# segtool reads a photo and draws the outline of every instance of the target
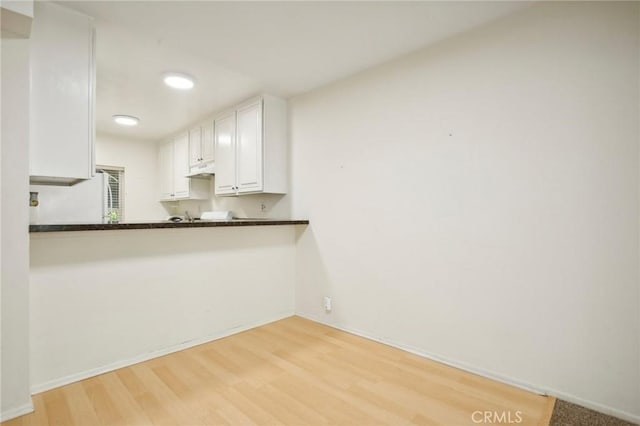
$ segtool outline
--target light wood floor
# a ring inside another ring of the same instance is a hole
[[[521,415],[521,425],[548,425],[555,399],[533,394],[430,361],[405,352],[297,317],[292,317],[259,328],[42,393],[33,396],[36,412],[7,422],[2,426],[93,425],[316,425],[402,425],[409,424],[474,425],[485,414],[472,413],[488,411],[499,416],[511,415],[512,425]]]

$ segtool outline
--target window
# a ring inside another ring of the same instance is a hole
[[[124,219],[124,167],[106,166],[97,166],[96,171],[105,175],[106,183],[106,189],[104,195],[105,217],[109,222],[122,222]]]

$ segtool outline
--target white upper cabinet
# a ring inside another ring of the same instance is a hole
[[[92,177],[95,172],[94,154],[95,56],[95,37],[92,19],[84,15],[50,2],[36,2],[31,34],[31,96],[30,177],[32,183],[47,183],[67,185]]]
[[[201,128],[199,126],[190,130],[188,135],[189,145],[189,166],[192,167],[199,165],[201,161],[201,151],[202,133]]]
[[[189,134],[185,133],[169,141],[162,144],[158,147],[158,160],[160,180],[160,201],[174,201],[184,199],[205,199],[209,198],[209,180],[197,179],[190,179],[186,177],[189,171]]]
[[[263,186],[263,155],[262,150],[263,146],[262,133],[262,100],[258,100],[238,109],[236,113],[237,123],[236,150],[236,183],[238,192],[257,192],[262,190]]]
[[[236,125],[235,110],[219,117],[215,122],[214,141],[215,139],[215,156],[217,160],[215,180],[215,191],[216,195],[230,195],[235,194],[236,190],[235,185],[236,178],[235,155],[235,137]]]
[[[213,162],[215,158],[214,153],[214,120],[209,121],[201,126],[202,137],[201,148],[201,161],[205,163],[209,163]]]
[[[175,197],[174,190],[174,173],[173,164],[174,152],[173,154],[174,146],[173,140],[160,144],[158,151],[159,155],[160,194],[161,200],[170,200]]]
[[[264,95],[248,101],[238,106],[231,112],[221,116],[215,122],[215,152],[216,164],[215,191],[216,195],[238,195],[256,193],[286,193],[287,187],[286,101],[269,95]]]
[[[213,119],[201,125],[189,130],[189,161],[190,171],[193,173],[214,162],[214,124]]]
[[[174,180],[174,194],[176,199],[190,198],[190,179],[186,177],[189,171],[188,161],[189,145],[189,138],[187,133],[176,138],[174,145],[174,168],[173,172]]]

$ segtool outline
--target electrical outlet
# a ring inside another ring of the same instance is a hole
[[[332,301],[331,297],[327,296],[325,296],[323,300],[324,302],[324,308],[326,312],[331,312],[332,310]]]

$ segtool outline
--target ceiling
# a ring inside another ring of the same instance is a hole
[[[97,36],[97,91],[96,124],[98,132],[134,139],[155,141],[165,138],[197,120],[261,92],[269,93],[287,98],[294,96],[424,47],[528,6],[528,2],[407,2],[387,1],[365,2],[303,1],[299,2],[189,1],[58,1],[63,5],[94,17]],[[190,91],[177,91],[164,86],[161,75],[168,71],[184,72],[196,77],[196,87]],[[111,121],[113,114],[127,114],[139,117],[142,121],[136,128],[122,128]]]

